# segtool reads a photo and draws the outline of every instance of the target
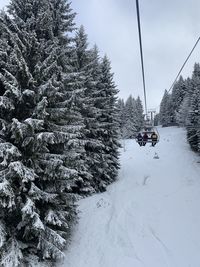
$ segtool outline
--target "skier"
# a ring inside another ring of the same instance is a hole
[[[145,146],[147,141],[148,141],[148,134],[145,132],[143,136],[143,140],[142,145]]]
[[[153,147],[156,145],[158,138],[157,134],[154,132],[153,132],[151,136],[152,144]]]
[[[141,133],[139,133],[136,138],[137,138],[137,141],[140,146],[142,146],[143,141],[143,137],[142,137]]]

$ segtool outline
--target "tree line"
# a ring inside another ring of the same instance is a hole
[[[119,111],[118,115],[119,127],[120,135],[122,139],[135,138],[143,126],[144,124],[144,120],[143,107],[142,102],[139,96],[135,99],[131,94],[125,102],[123,99],[119,99],[117,105]]]
[[[186,127],[187,133],[187,139],[191,147],[195,151],[200,151],[200,63],[195,63],[193,71],[192,76],[185,79],[181,76],[174,86],[171,93],[165,90],[160,106],[159,121],[163,126],[176,125]]]
[[[89,49],[87,36],[83,27],[77,29],[74,21],[75,15],[68,0],[11,0],[7,10],[0,13],[0,184],[0,265],[4,267],[13,266],[36,266],[36,262],[45,262],[50,265],[55,261],[63,257],[63,251],[69,239],[71,229],[76,220],[76,195],[87,195],[105,190],[107,185],[116,179],[119,167],[118,156],[118,109],[116,105],[118,91],[114,83],[110,62],[107,56],[100,58],[97,46]]]

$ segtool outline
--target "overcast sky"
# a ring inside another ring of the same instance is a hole
[[[169,89],[177,73],[200,34],[200,0],[140,0],[140,5],[144,55],[146,78],[147,96],[148,108],[156,108],[159,104],[165,89]],[[105,52],[111,60],[116,84],[120,91],[119,96],[125,98],[131,94],[134,96],[140,95],[143,101],[143,94],[141,70],[138,40],[135,0],[71,0],[73,9],[77,14],[76,21],[78,26],[82,24],[84,25],[91,45],[97,43],[102,56]],[[195,62],[200,62],[200,42],[183,72],[184,77],[190,76]],[[0,9],[10,1],[6,0],[0,0]]]

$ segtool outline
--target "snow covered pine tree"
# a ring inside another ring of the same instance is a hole
[[[97,191],[104,191],[107,184],[116,179],[116,175],[117,165],[115,166],[116,162],[112,163],[116,168],[113,167],[112,172],[106,174],[111,165],[112,160],[114,160],[114,153],[118,159],[118,154],[117,149],[111,150],[107,150],[106,154],[110,153],[111,160],[109,160],[110,164],[109,166],[108,159],[104,157],[104,148],[106,147],[104,143],[105,139],[108,139],[108,135],[110,135],[110,140],[113,139],[113,146],[115,141],[118,148],[117,139],[118,137],[116,133],[116,98],[117,90],[116,90],[112,80],[112,74],[109,74],[110,68],[108,60],[105,58],[101,65],[99,59],[98,50],[96,46],[91,50],[88,50],[87,36],[85,33],[83,26],[81,26],[76,35],[75,40],[76,45],[75,54],[75,62],[76,69],[80,74],[82,80],[81,82],[84,94],[84,104],[80,105],[85,127],[83,132],[85,143],[86,158],[85,165],[88,167],[90,178],[85,180],[91,183],[92,187]],[[110,132],[106,127],[106,120],[104,117],[106,113],[107,120],[107,126],[110,122]],[[105,175],[107,178],[107,183],[104,179]],[[102,103],[107,104],[105,108]],[[103,116],[103,112],[105,112]]]
[[[186,93],[186,82],[184,81],[182,76],[180,76],[179,80],[175,83],[174,88],[173,86],[170,102],[171,100],[172,114],[172,121],[173,123],[177,123],[177,116],[180,110],[180,107],[182,103]]]
[[[80,177],[75,186],[74,185],[74,190],[80,194],[90,194],[95,192],[95,188],[93,176],[90,161],[91,159],[88,154],[87,151],[88,144],[92,142],[95,143],[93,138],[91,142],[91,126],[90,120],[95,120],[93,116],[91,118],[91,114],[93,114],[94,108],[94,103],[91,94],[90,86],[92,78],[91,75],[93,65],[90,65],[91,61],[90,56],[90,52],[87,48],[88,44],[87,39],[83,25],[77,31],[75,37],[75,45],[71,60],[73,67],[75,73],[77,73],[76,78],[76,85],[75,87],[77,92],[76,97],[76,112],[82,115],[79,119],[83,123],[84,127],[80,128],[80,133],[79,142],[82,143],[82,163]]]
[[[62,80],[64,69],[63,65],[67,62],[67,53],[71,39],[64,32],[71,32],[74,26],[73,21],[74,15],[67,1],[57,0],[46,1],[30,0],[12,0],[8,11],[13,15],[9,18],[6,14],[1,14],[0,29],[1,38],[0,47],[0,86],[1,90],[0,103],[1,134],[0,145],[0,156],[1,160],[0,169],[1,174],[0,191],[1,222],[0,265],[4,267],[12,266],[35,266],[37,260],[54,260],[63,256],[62,250],[65,246],[71,224],[75,215],[74,200],[71,194],[71,187],[79,173],[71,167],[69,155],[66,151],[70,142],[74,142],[77,137],[69,133],[70,124],[66,125],[68,107],[65,107],[66,96],[64,84]],[[34,263],[31,265],[31,257],[34,257]]]
[[[100,172],[101,176],[100,177],[100,183],[101,189],[115,180],[117,176],[119,167],[118,158],[118,149],[120,145],[118,141],[118,136],[119,130],[118,132],[117,109],[116,103],[117,99],[116,96],[118,92],[115,85],[113,81],[113,74],[111,73],[111,69],[110,62],[105,55],[101,62],[101,74],[100,79],[99,90],[96,101],[96,106],[100,109],[97,118],[98,124],[98,131],[99,129],[98,135],[103,144],[103,147],[101,155],[103,173]]]
[[[142,102],[139,96],[138,96],[136,100],[131,96],[130,95],[125,104],[123,99],[119,99],[117,104],[118,112],[118,121],[120,132],[120,136],[123,138],[131,138],[135,136],[142,128],[144,125],[144,120],[143,107]]]
[[[101,115],[101,110],[98,104],[99,99],[99,95],[100,87],[99,89],[101,71],[100,66],[100,61],[98,49],[96,45],[89,51],[89,61],[88,65],[86,69],[87,77],[85,85],[86,85],[86,89],[85,93],[88,100],[89,109],[84,110],[84,115],[86,130],[86,135],[87,141],[85,147],[87,156],[87,160],[90,171],[93,178],[92,181],[92,185],[95,189],[96,192],[105,191],[105,185],[101,181],[101,177],[103,172],[105,171],[103,163],[102,152],[104,146],[100,135],[99,134],[100,129],[99,128],[99,124],[98,117],[100,113]]]
[[[125,120],[123,132],[124,134],[123,138],[133,138],[137,135],[138,131],[137,114],[136,106],[136,102],[134,98],[130,95],[125,103],[124,116]]]
[[[124,133],[123,133],[125,122],[125,105],[124,100],[119,98],[117,103],[118,117],[118,122],[119,134],[122,139],[124,135]]]
[[[169,91],[165,90],[160,106],[159,118],[160,120],[161,125],[164,127],[168,126],[172,121],[173,119],[173,111],[171,105],[171,95],[167,92]]]
[[[136,103],[136,114],[137,114],[136,118],[137,124],[137,130],[140,131],[144,124],[144,112],[142,102],[139,96],[138,96],[135,103]]]
[[[86,194],[96,191],[105,190],[106,185],[116,179],[118,166],[118,132],[116,120],[116,97],[117,91],[114,85],[109,62],[106,57],[100,64],[97,47],[91,50],[87,50],[87,40],[82,27],[77,34],[74,47],[69,33],[74,30],[74,15],[67,0],[12,0],[8,10],[11,16],[3,12],[0,17],[0,161],[0,170],[1,174],[0,187],[0,265],[4,267],[35,266],[42,261],[50,265],[56,260],[63,256],[63,251],[70,233],[71,226],[74,222],[76,215],[73,193]]]
[[[88,168],[88,173],[90,176],[90,183],[92,187],[96,191],[104,191],[105,187],[101,185],[101,176],[104,171],[103,166],[102,158],[101,156],[103,148],[103,143],[99,135],[99,124],[97,118],[100,111],[97,103],[99,88],[99,82],[101,73],[100,66],[98,51],[96,46],[90,50],[87,49],[87,34],[86,36],[83,26],[77,32],[75,39],[75,46],[74,63],[75,67],[80,74],[82,79],[80,83],[84,89],[84,95],[85,97],[84,102],[81,106],[82,111],[81,111],[84,121],[83,138],[85,138],[85,145],[86,159],[85,163]]]
[[[188,101],[189,101],[188,119],[187,126],[187,138],[189,143],[191,147],[194,151],[200,151],[200,64],[195,63],[197,64],[194,65],[194,69],[192,77],[190,84],[189,91],[190,92]]]

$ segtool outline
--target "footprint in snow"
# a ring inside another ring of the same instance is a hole
[[[147,180],[151,177],[149,175],[145,175],[147,176],[144,176],[143,183],[144,187],[147,183]]]
[[[96,203],[97,208],[101,208],[101,207],[105,208],[109,206],[110,204],[110,203],[106,201],[102,198]]]
[[[159,159],[159,157],[157,153],[156,152],[153,158],[155,159]]]

